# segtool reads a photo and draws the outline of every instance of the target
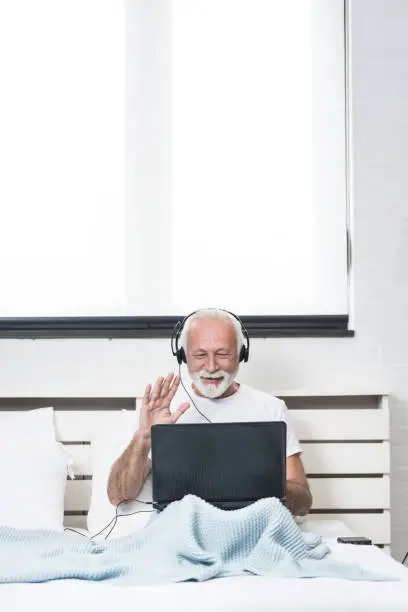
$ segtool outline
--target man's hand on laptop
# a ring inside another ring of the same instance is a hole
[[[183,403],[173,412],[170,411],[170,404],[180,384],[180,377],[171,373],[165,378],[159,377],[153,387],[150,384],[146,387],[142,403],[139,425],[139,429],[146,434],[150,436],[150,429],[152,425],[159,424],[175,424],[180,417],[189,407],[190,403]]]

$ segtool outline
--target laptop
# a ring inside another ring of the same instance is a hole
[[[262,498],[275,497],[284,502],[286,485],[286,423],[282,421],[274,422],[251,422],[154,425],[151,430],[153,505],[155,509],[161,511],[171,502],[182,499],[186,494],[193,494],[222,509],[232,510],[244,507]]]

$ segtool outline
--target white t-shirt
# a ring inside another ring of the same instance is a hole
[[[171,404],[171,411],[176,410],[182,403],[189,402],[191,407],[179,418],[178,423],[204,423],[208,421],[195,409],[194,405],[212,422],[235,422],[258,421],[285,421],[287,426],[287,456],[302,452],[289,415],[285,402],[271,395],[248,386],[241,384],[235,393],[227,397],[219,399],[210,399],[197,396],[192,388],[191,382],[184,384],[188,392],[188,395],[181,384]]]

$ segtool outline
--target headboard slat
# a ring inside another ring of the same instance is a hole
[[[317,443],[306,443],[302,444],[303,452],[302,458],[307,474],[325,474],[329,475],[342,474],[390,474],[390,455],[389,442],[371,443]],[[75,475],[92,475],[92,465],[91,446],[80,444],[65,444],[66,448],[74,460],[73,468]]]
[[[355,440],[380,441],[389,440],[389,427],[388,410],[384,409],[349,409],[345,410],[337,409],[325,411],[321,409],[311,410],[293,410],[290,414],[295,427],[298,438],[304,441],[325,440],[345,440],[350,441]],[[117,411],[104,410],[100,411],[70,411],[63,410],[55,412],[55,421],[59,439],[63,441],[89,440],[97,428],[109,429],[117,415]]]
[[[370,509],[374,510],[381,509],[389,509],[389,476],[378,478],[365,477],[361,478],[349,478],[345,477],[335,478],[310,478],[309,482],[314,500],[313,507],[320,510],[335,509]],[[89,506],[92,484],[92,480],[79,480],[77,481],[67,481],[66,501],[65,506],[66,510],[87,510]]]

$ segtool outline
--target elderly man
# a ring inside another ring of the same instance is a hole
[[[287,476],[286,501],[288,509],[295,515],[306,515],[311,507],[312,499],[300,456],[301,450],[290,420],[286,406],[282,400],[235,381],[245,341],[242,325],[236,317],[227,311],[215,309],[204,309],[194,313],[185,320],[179,340],[179,347],[186,362],[191,381],[185,386],[180,387],[180,377],[170,373],[166,378],[160,377],[154,385],[147,385],[140,413],[139,425],[128,447],[112,466],[108,484],[108,495],[111,502],[115,506],[124,501],[136,498],[151,470],[150,449],[150,431],[153,424],[171,424],[177,422],[193,423],[202,422],[273,421],[284,420],[287,424]]]

